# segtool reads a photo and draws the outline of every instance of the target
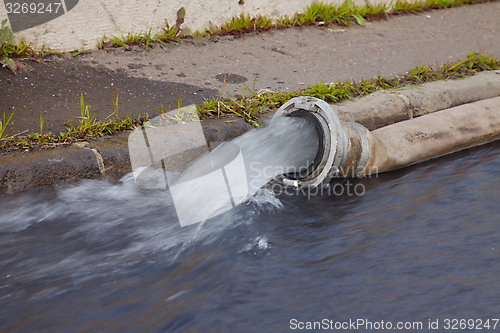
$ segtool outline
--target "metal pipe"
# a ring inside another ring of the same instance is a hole
[[[271,121],[284,116],[301,117],[309,120],[315,126],[320,141],[317,154],[306,174],[284,174],[277,179],[285,184],[300,187],[315,187],[327,185],[332,178],[345,177],[362,177],[370,174],[394,170],[440,156],[496,140],[500,138],[500,97],[483,100],[436,112],[413,119],[396,123],[371,132],[360,124],[342,121],[330,105],[322,100],[312,97],[301,96],[288,101],[278,110]]]

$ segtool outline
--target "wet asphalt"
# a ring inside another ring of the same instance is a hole
[[[46,59],[43,63],[27,60],[22,61],[24,69],[14,75],[5,68],[0,68],[0,116],[17,108],[11,127],[13,134],[20,133],[39,132],[40,111],[47,126],[46,131],[56,132],[63,130],[67,121],[80,115],[78,99],[83,92],[86,105],[92,106],[97,118],[104,119],[113,112],[110,86],[118,94],[119,116],[152,114],[163,105],[166,110],[176,108],[178,97],[186,92],[183,104],[200,103],[204,98],[244,94],[247,87],[257,92],[262,89],[289,91],[304,88],[321,80],[328,83],[338,80],[359,80],[377,75],[392,76],[405,74],[407,70],[419,63],[432,64],[463,59],[471,51],[486,51],[495,56],[500,56],[500,19],[500,2],[495,2],[394,17],[380,22],[367,22],[366,27],[305,27],[247,35],[241,38],[230,37],[210,38],[199,44],[185,42],[149,49],[108,49],[74,57],[69,54]]]

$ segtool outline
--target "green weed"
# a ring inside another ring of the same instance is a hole
[[[113,87],[112,89],[113,84],[111,84],[110,87],[111,94],[113,106],[115,117],[118,121],[119,117],[119,107],[118,103],[119,95],[119,90],[118,92],[115,99],[115,96],[113,92]],[[113,114],[112,112],[108,118]]]
[[[0,140],[2,140],[6,138],[8,134],[9,134],[13,131],[11,130],[8,131],[6,130],[9,124],[17,109],[17,107],[6,120],[6,118],[5,111],[3,114],[3,121],[0,121]]]
[[[43,139],[44,135],[44,132],[47,124],[43,122],[42,110],[40,113],[40,135]],[[49,135],[50,137],[50,132]]]
[[[432,66],[420,64],[409,70],[408,74],[393,78],[378,76],[368,80],[357,82],[351,80],[343,81],[338,81],[328,84],[322,81],[307,88],[292,92],[255,91],[255,84],[250,88],[244,84],[245,90],[250,96],[236,96],[223,101],[222,97],[225,85],[225,79],[222,91],[218,98],[211,97],[195,107],[200,119],[213,118],[221,118],[234,115],[241,117],[254,126],[259,127],[259,115],[274,110],[290,99],[299,96],[312,96],[320,98],[328,102],[338,102],[371,93],[379,90],[400,89],[406,85],[445,79],[460,79],[482,71],[500,69],[500,59],[481,52],[472,52],[466,56],[464,60],[453,62],[447,62],[441,65]],[[66,123],[78,120],[77,126],[68,126],[65,131],[56,136],[50,133],[44,134],[45,125],[40,112],[40,133],[23,136],[6,137],[11,132],[6,130],[16,110],[7,119],[5,112],[0,123],[0,150],[19,149],[31,150],[37,148],[48,148],[60,145],[67,145],[76,141],[86,140],[126,130],[131,130],[141,126],[144,122],[148,121],[148,117],[133,119],[129,116],[123,119],[118,118],[118,96],[111,91],[113,103],[115,118],[111,120],[109,116],[103,121],[97,121],[94,115],[90,116],[90,106],[86,105],[82,93],[78,102],[80,109],[80,116]],[[182,97],[175,91],[177,106],[181,108],[186,91]],[[160,111],[154,111],[163,114],[168,111],[162,105]]]
[[[185,10],[183,7],[178,10],[175,24],[171,26],[165,20],[165,28],[153,36],[151,27],[147,32],[141,33],[129,34],[125,37],[122,33],[121,37],[113,36],[108,41],[105,35],[101,40],[96,41],[98,49],[102,49],[112,47],[123,47],[127,48],[134,45],[141,46],[145,46],[146,50],[155,45],[160,43],[163,44],[169,42],[178,42],[181,38],[192,35],[188,28],[181,29],[181,25],[183,24],[185,15]]]
[[[177,109],[179,109],[181,108],[185,97],[188,89],[186,88],[182,97],[183,98],[178,97],[180,96],[177,91],[177,87],[175,86],[174,85],[173,93],[175,97],[177,106]]]
[[[390,78],[378,76],[368,80],[362,80],[358,83],[350,80],[343,82],[338,81],[327,85],[321,79],[319,83],[295,92],[289,92],[255,93],[255,88],[249,89],[246,85],[244,89],[253,95],[247,98],[243,96],[239,99],[232,98],[228,101],[217,100],[213,98],[207,99],[197,108],[201,118],[218,118],[231,115],[241,116],[254,126],[258,126],[258,115],[277,108],[291,98],[299,96],[312,96],[334,103],[360,96],[369,94],[378,90],[399,89],[408,84],[418,84],[438,80],[464,78],[480,71],[500,69],[500,58],[496,58],[482,52],[471,52],[464,60],[453,63],[448,62],[440,66],[435,67],[423,64],[419,64],[409,70],[407,74],[400,77]]]
[[[155,113],[163,114],[170,111],[170,109],[165,110],[164,105],[160,105],[160,110],[154,110]]]
[[[83,92],[81,92],[80,100],[78,102],[80,109],[80,116],[75,118],[71,119],[65,123],[66,125],[74,121],[78,121],[78,125],[76,126],[76,130],[83,136],[89,133],[95,123],[96,123],[95,114],[91,117],[89,109],[94,107],[85,104],[83,94]]]
[[[216,112],[217,116],[217,118],[219,118],[222,112],[221,108],[227,108],[226,104],[222,102],[222,97],[225,89],[227,73],[226,74],[226,70],[224,74],[223,86],[220,94],[218,99],[216,100],[212,97],[211,96],[209,100],[205,99],[204,98],[204,103],[200,104],[202,105],[197,106],[197,109],[199,114],[208,113],[212,113]]]
[[[49,55],[61,54],[61,52],[56,52],[49,48],[46,50],[44,44],[41,49],[37,51],[33,48],[32,44],[23,39],[18,39],[17,43],[14,41],[13,34],[10,28],[6,26],[7,20],[1,21],[0,38],[0,63],[3,67],[7,67],[15,74],[19,65],[14,58],[40,58]]]
[[[314,2],[307,7],[304,13],[297,13],[291,17],[283,16],[275,20],[259,15],[253,17],[244,13],[226,20],[222,26],[215,26],[210,22],[206,29],[193,33],[187,28],[181,28],[186,13],[184,8],[178,9],[176,23],[171,26],[166,21],[164,29],[153,36],[150,28],[148,32],[112,38],[105,43],[105,37],[98,42],[98,48],[115,47],[127,47],[131,45],[145,46],[147,50],[156,43],[178,42],[182,39],[189,39],[195,42],[202,42],[206,36],[219,36],[232,35],[238,37],[251,32],[261,32],[273,29],[282,29],[307,25],[327,25],[332,24],[346,26],[353,24],[364,25],[366,20],[370,21],[377,20],[385,20],[392,16],[397,15],[409,14],[436,9],[441,9],[484,2],[492,0],[418,0],[414,1],[398,0],[394,3],[389,5],[382,3],[373,6],[368,0],[365,6],[358,6],[351,0],[346,0],[338,5],[319,2]]]
[[[238,37],[251,32],[260,32],[275,29],[282,29],[307,25],[323,25],[334,24],[344,26],[348,26],[352,24],[364,25],[366,21],[385,20],[394,15],[410,14],[425,11],[486,2],[496,0],[419,0],[413,1],[399,0],[389,5],[382,3],[373,5],[367,0],[364,6],[357,5],[351,0],[346,0],[338,5],[319,2],[314,2],[307,7],[304,13],[297,13],[291,17],[283,16],[275,20],[267,17],[258,15],[253,17],[243,13],[231,19],[227,19],[223,25],[215,26],[210,22],[208,28],[192,33],[190,29],[182,26],[186,13],[183,7],[178,10],[175,23],[171,26],[165,20],[165,27],[153,35],[152,28],[145,32],[118,36],[113,36],[109,39],[105,36],[97,42],[97,49],[103,49],[113,47],[122,47],[139,46],[148,49],[158,44],[177,42],[183,39],[191,40],[196,43],[202,42],[206,36],[215,36],[232,35]],[[12,39],[12,34],[9,28],[4,27],[7,21],[3,21],[0,33],[0,42],[5,38],[9,42],[0,44],[0,63],[14,71],[17,66],[13,59],[22,57],[37,58],[49,55],[62,54],[49,49],[35,50],[32,45],[21,38],[16,45]],[[72,51],[74,57],[86,51]]]
[[[15,75],[15,70],[17,69],[17,65],[15,61],[11,58],[12,50],[14,49],[13,44],[13,36],[12,32],[9,27],[6,26],[7,22],[7,18],[1,23],[0,38],[0,62],[2,65],[8,67]]]

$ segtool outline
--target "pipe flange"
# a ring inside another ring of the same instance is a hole
[[[342,166],[346,158],[347,154],[348,139],[345,133],[340,120],[337,114],[328,103],[320,99],[307,96],[299,96],[288,101],[278,109],[271,121],[271,124],[277,118],[285,116],[289,116],[295,112],[302,111],[308,112],[310,116],[316,117],[315,126],[321,126],[320,130],[316,129],[322,145],[317,149],[322,150],[322,154],[317,156],[315,160],[314,170],[310,174],[303,178],[297,179],[291,179],[285,176],[278,178],[285,184],[293,184],[299,187],[316,187],[328,184],[331,179],[336,175]],[[297,113],[299,117],[303,116]]]

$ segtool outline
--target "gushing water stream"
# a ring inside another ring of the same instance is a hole
[[[288,331],[291,318],[302,322],[326,319],[339,322],[361,318],[373,322],[423,322],[439,320],[442,331],[445,318],[472,318],[485,320],[498,318],[500,290],[499,221],[500,142],[496,142],[373,178],[355,180],[367,188],[363,196],[320,195],[309,198],[299,195],[280,197],[281,207],[269,192],[259,193],[243,204],[205,222],[185,227],[179,226],[170,194],[164,190],[149,190],[138,187],[131,173],[115,184],[92,180],[57,190],[47,189],[0,196],[0,332],[271,332]],[[273,156],[251,144],[265,139],[248,135],[239,145],[243,151],[253,151],[254,160],[272,165]],[[271,145],[283,138],[276,130],[263,145]],[[298,151],[304,142],[288,139]]]
[[[316,130],[307,119],[283,117],[265,129],[252,130],[228,143],[223,143],[211,152],[203,155],[194,161],[170,187],[175,206],[181,225],[187,225],[205,220],[230,209],[250,198],[261,188],[278,175],[307,171],[315,156],[319,145]],[[162,183],[163,177],[158,178]]]
[[[239,146],[244,155],[246,169],[255,173],[246,173],[249,186],[249,197],[246,204],[233,211],[213,219],[208,223],[182,228],[178,224],[176,213],[170,193],[164,190],[146,190],[136,186],[132,174],[128,174],[117,184],[111,184],[100,181],[82,181],[80,185],[58,190],[41,190],[19,195],[3,197],[0,203],[0,246],[7,261],[0,262],[4,272],[16,272],[6,275],[20,283],[29,283],[38,280],[56,280],[63,276],[69,277],[73,281],[71,285],[62,284],[50,289],[50,293],[59,294],[88,279],[126,269],[160,251],[169,254],[164,259],[171,262],[193,243],[207,245],[218,240],[218,235],[228,228],[233,228],[248,221],[246,215],[256,213],[248,204],[254,202],[261,206],[267,203],[280,208],[280,202],[269,192],[264,192],[256,198],[250,197],[262,186],[289,166],[296,169],[310,162],[311,151],[314,155],[317,148],[315,129],[305,120],[297,118],[282,118],[272,127],[251,131],[232,141]],[[207,168],[206,158],[202,157],[193,163],[182,177]],[[56,232],[58,241],[47,243],[43,241],[46,233]],[[15,295],[7,293],[2,296],[7,300]],[[191,208],[197,210],[195,201]]]
[[[240,147],[244,160],[244,170],[235,170],[235,177],[246,174],[248,184],[248,195],[252,196],[263,186],[278,175],[302,170],[311,164],[316,154],[318,147],[318,140],[316,131],[309,121],[301,118],[282,117],[270,126],[262,129],[255,129],[229,142]],[[206,169],[210,169],[211,165],[208,154],[197,160],[184,172],[179,181],[196,178],[196,175],[206,173]],[[213,153],[224,155],[226,150],[232,149],[222,143]]]
[[[238,145],[242,151],[244,156],[249,188],[249,195],[253,195],[259,189],[278,175],[296,172],[300,172],[311,164],[316,154],[318,147],[318,139],[316,131],[309,121],[301,118],[282,117],[277,119],[275,123],[266,128],[249,132],[231,141]]]

